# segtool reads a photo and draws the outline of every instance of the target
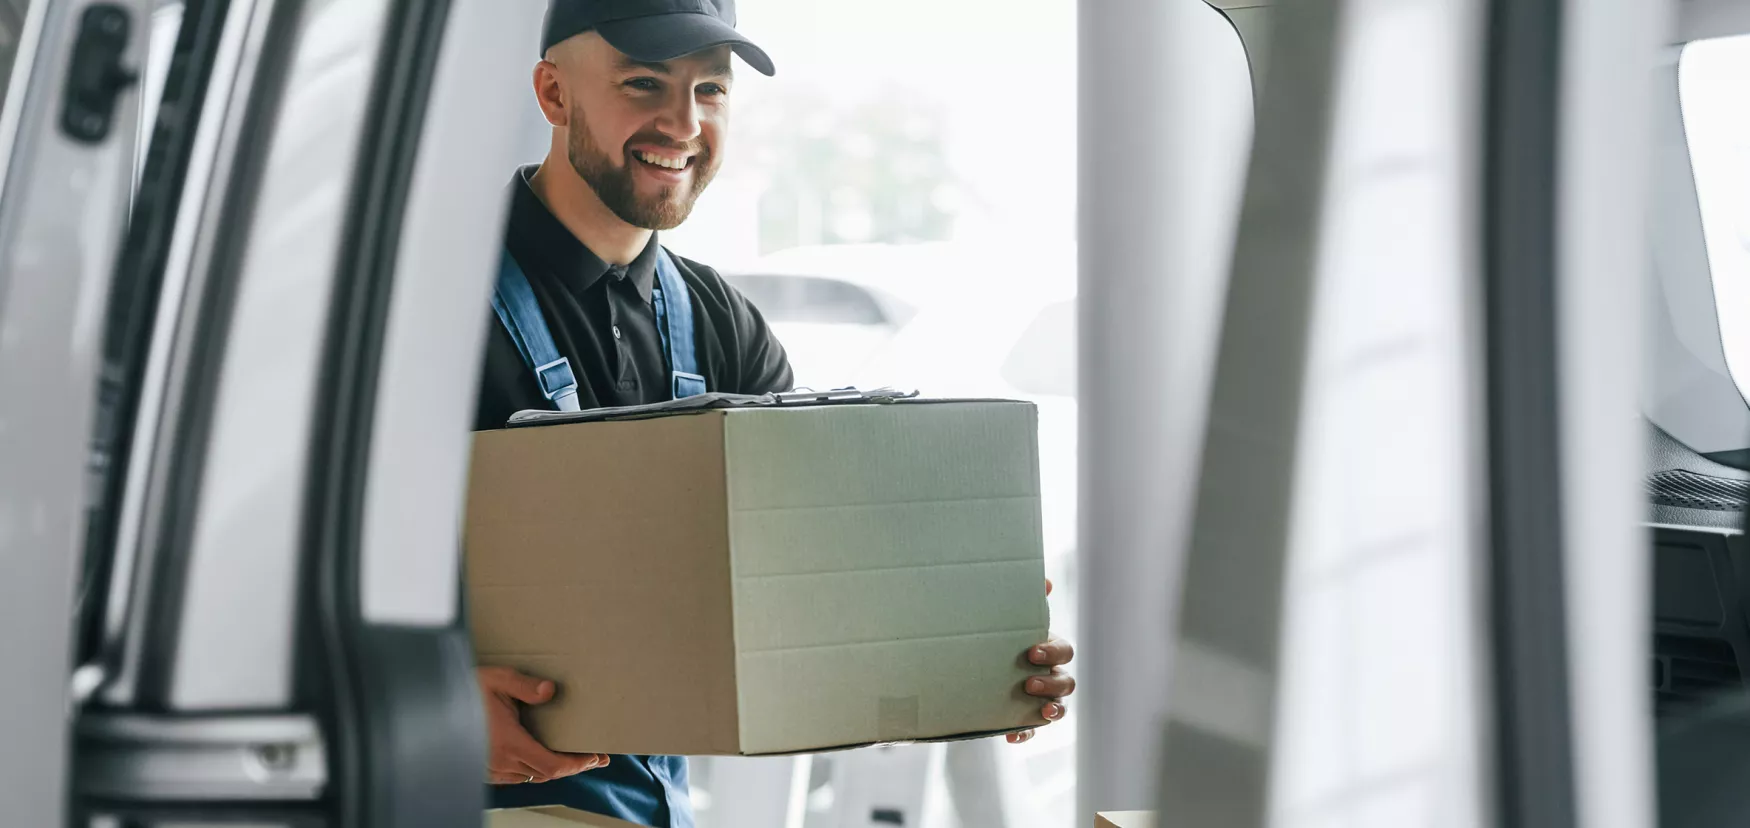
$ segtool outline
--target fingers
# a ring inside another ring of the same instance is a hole
[[[567,764],[565,775],[572,775],[607,767],[610,763],[610,756],[599,754],[560,753],[556,755],[566,758]]]
[[[487,667],[478,669],[479,680],[484,689],[498,693],[526,704],[541,704],[551,700],[556,690],[554,682],[523,674],[509,668],[497,667]]]
[[[515,740],[503,749],[495,752],[489,765],[489,776],[494,779],[504,778],[509,781],[493,783],[504,784],[550,781],[605,767],[611,762],[609,756],[597,754],[563,753],[549,751],[529,737]]]
[[[1029,695],[1050,700],[1041,709],[1041,716],[1048,722],[1056,722],[1067,716],[1067,707],[1064,703],[1063,699],[1076,691],[1076,679],[1060,667],[1053,667],[1050,674],[1031,677],[1024,682],[1024,689]]]
[[[1009,744],[1016,745],[1025,743],[1033,739],[1037,735],[1035,730],[1020,731],[1022,732],[1008,734],[1006,738]]]
[[[558,753],[546,748],[524,729],[519,726],[512,728],[507,727],[493,746],[490,769],[510,773],[525,772],[538,780],[550,780],[566,777],[607,766],[610,759],[605,755],[581,753]]]
[[[1055,668],[1049,676],[1036,676],[1025,681],[1025,689],[1028,694],[1038,697],[1052,699],[1059,699],[1074,694],[1076,687],[1076,679],[1060,668]]]
[[[1048,722],[1057,722],[1067,715],[1067,707],[1061,699],[1074,693],[1076,688],[1076,680],[1061,668],[1074,659],[1074,648],[1070,642],[1054,637],[1048,641],[1028,651],[1028,660],[1035,665],[1052,668],[1050,675],[1030,677],[1025,684],[1025,690],[1029,695],[1052,700],[1041,707],[1041,716]],[[1008,736],[1010,744],[1021,744],[1030,740],[1036,735],[1036,731],[1030,730]],[[1051,596],[1054,586],[1050,579],[1046,579],[1046,594]]]
[[[1055,637],[1048,641],[1031,649],[1028,653],[1028,658],[1034,665],[1053,667],[1070,664],[1074,657],[1074,648],[1069,642]]]
[[[537,746],[534,750],[523,750],[518,758],[533,770],[537,778],[555,779],[567,777],[607,766],[609,762],[608,756],[593,754],[556,753]]]
[[[543,783],[551,780],[542,776],[533,768],[519,761],[502,759],[493,762],[488,771],[489,783],[497,785]]]
[[[490,753],[486,775],[493,784],[517,784],[545,782],[608,766],[609,757],[597,754],[556,753],[545,748],[521,725],[517,702],[536,704],[552,699],[556,688],[553,682],[529,676],[504,668],[479,668],[478,677],[483,691],[490,740]]]

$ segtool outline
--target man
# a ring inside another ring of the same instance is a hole
[[[789,390],[793,377],[784,351],[757,310],[710,267],[668,255],[654,233],[681,225],[721,164],[733,85],[732,54],[769,76],[774,68],[765,53],[734,30],[734,0],[553,0],[548,8],[542,60],[534,71],[534,91],[554,134],[548,156],[539,167],[519,170],[511,185],[512,204],[485,363],[477,429],[500,428],[516,410],[645,404],[707,390],[751,394]],[[652,826],[692,826],[685,764],[680,757],[567,755],[546,750],[519,723],[519,704],[544,704],[558,691],[552,682],[501,668],[481,668],[478,674],[487,709],[491,747],[488,771],[493,807],[567,806]],[[1025,691],[1039,697],[1048,722],[1062,718],[1074,681],[1061,668],[1073,658],[1069,644],[1054,639],[1028,652],[1029,660],[1053,672],[1030,680]],[[587,696],[587,686],[565,690]]]

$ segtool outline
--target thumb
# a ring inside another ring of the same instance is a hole
[[[522,703],[534,705],[542,704],[551,700],[556,690],[554,682],[519,673],[506,676],[501,691],[506,695]]]

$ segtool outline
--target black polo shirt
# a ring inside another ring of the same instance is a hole
[[[579,384],[578,399],[582,409],[651,403],[669,399],[671,384],[651,301],[655,279],[657,236],[628,267],[611,266],[584,246],[545,206],[528,184],[537,167],[520,168],[511,184],[506,246],[529,280],[560,354],[569,358]],[[670,255],[693,297],[697,359],[709,391],[754,394],[791,390],[794,378],[784,349],[755,307],[712,268]],[[552,408],[498,317],[488,309],[489,329],[475,429],[500,429],[518,410]]]

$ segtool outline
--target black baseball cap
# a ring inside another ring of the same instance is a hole
[[[543,54],[560,42],[590,30],[598,31],[610,45],[637,61],[662,62],[727,44],[752,67],[770,77],[776,70],[768,54],[733,29],[736,22],[735,0],[551,0],[547,10],[542,47]]]

